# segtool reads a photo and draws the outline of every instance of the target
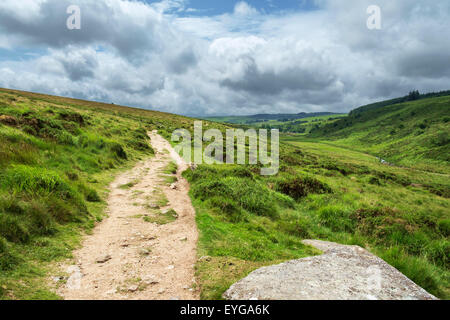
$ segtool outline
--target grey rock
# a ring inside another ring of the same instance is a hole
[[[112,259],[111,255],[106,255],[101,257],[100,257],[96,259],[96,263],[104,263]]]
[[[105,295],[112,295],[117,293],[117,289],[112,289],[106,292],[105,291]]]
[[[52,281],[56,283],[67,279],[66,277],[60,276],[53,276],[52,278],[51,276]]]
[[[156,277],[152,275],[148,275],[143,278],[144,283],[148,285],[154,285],[159,283],[159,281]]]
[[[129,287],[128,290],[130,292],[135,292],[140,288],[136,285],[133,285]]]
[[[143,256],[147,256],[150,255],[151,251],[147,249],[143,248],[140,248],[138,251],[139,255]]]
[[[314,240],[303,240],[304,244],[314,246],[325,254],[291,261],[277,265],[261,268],[253,272],[245,278],[232,285],[223,295],[224,299],[233,300],[366,300],[434,300],[434,297],[387,263],[359,246],[348,246],[329,242]]]
[[[81,282],[83,275],[79,266],[75,265],[67,267],[67,273],[71,274],[68,278],[66,285],[68,289],[72,290],[76,290],[81,288]]]

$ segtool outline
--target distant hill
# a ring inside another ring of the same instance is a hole
[[[421,94],[417,91],[413,91],[409,93],[409,95],[399,98],[392,99],[379,102],[359,107],[353,110],[350,115],[354,114],[387,106],[397,104],[404,102],[413,101],[431,98],[435,97],[450,96],[450,90],[446,90],[448,91],[434,92],[425,94]]]
[[[417,92],[413,92],[408,96],[381,102],[357,108],[344,118],[323,126],[311,129],[310,137],[326,139],[371,153],[397,164],[411,166],[420,166],[427,170],[427,164],[440,165],[442,170],[448,171],[450,159],[450,91],[421,95]]]
[[[302,113],[292,114],[260,114],[249,116],[251,118],[257,120],[291,120],[307,118],[313,117],[324,116],[339,114],[339,113],[326,112],[322,112],[310,113],[300,112]]]
[[[326,116],[337,115],[341,115],[341,113],[324,112],[320,112],[310,113],[301,112],[296,114],[260,114],[245,116],[227,116],[211,117],[205,118],[206,120],[229,123],[234,124],[251,124],[260,122],[271,121],[269,120],[278,121],[286,121],[284,122],[295,120],[314,117]]]

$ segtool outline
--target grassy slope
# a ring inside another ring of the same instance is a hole
[[[246,116],[233,116],[211,117],[207,117],[206,120],[225,123],[236,124],[257,124],[262,123],[266,121],[270,121],[279,122],[288,120],[292,121],[302,119],[330,117],[331,116],[340,116],[343,114],[321,113],[305,113],[301,114],[266,114]]]
[[[260,177],[258,166],[201,165],[196,171],[184,173],[192,184],[191,196],[197,211],[197,223],[200,231],[199,256],[204,256],[197,265],[197,274],[203,298],[219,298],[229,285],[260,266],[317,253],[299,242],[305,238],[316,238],[361,245],[378,254],[426,289],[442,298],[449,298],[449,276],[448,267],[450,222],[449,218],[448,179],[442,175],[431,175],[402,168],[384,166],[367,154],[324,144],[295,141],[296,146],[281,144],[281,173],[275,177]],[[35,108],[43,119],[58,118],[59,108],[68,109],[87,116],[88,125],[80,126],[81,134],[73,133],[74,145],[69,146],[50,137],[23,134],[24,128],[0,125],[0,143],[10,146],[0,149],[0,161],[2,175],[14,164],[21,163],[31,167],[41,167],[53,171],[81,197],[90,215],[76,208],[81,221],[54,222],[55,230],[52,235],[32,235],[27,243],[4,241],[0,245],[0,261],[10,261],[0,276],[2,298],[57,298],[42,283],[48,263],[69,257],[71,249],[78,244],[80,228],[91,228],[95,217],[100,217],[103,202],[87,202],[85,188],[94,189],[102,197],[114,171],[130,165],[140,157],[149,155],[132,146],[133,129],[142,126],[149,129],[158,128],[167,138],[174,127],[192,128],[192,123],[186,118],[134,109],[31,94],[1,92],[1,110],[11,114],[23,108]],[[80,136],[94,134],[93,140],[105,138],[109,142],[118,142],[127,154],[128,160],[117,158],[117,154],[111,153],[111,145],[98,149],[94,143],[83,146],[79,144]],[[78,164],[78,156],[111,161],[117,169],[82,167]],[[18,206],[28,208],[26,201],[47,196],[28,192],[15,194],[12,202],[26,202]],[[2,208],[0,215],[20,215],[14,207]],[[70,180],[66,170],[76,170],[78,180]],[[29,154],[37,154],[35,161],[25,162]],[[55,114],[45,114],[47,105],[56,110]],[[2,188],[0,195],[7,198],[6,188]],[[17,119],[23,118],[23,114],[14,114]],[[65,192],[57,188],[52,192]],[[78,183],[87,186],[79,188]]]
[[[208,256],[199,262],[197,272],[202,290],[202,297],[217,299],[234,282],[258,267],[313,254],[299,242],[307,238],[323,239],[348,244],[358,244],[378,255],[430,292],[442,298],[449,298],[450,278],[448,257],[450,252],[450,218],[449,177],[382,165],[375,158],[363,153],[316,143],[294,142],[295,146],[282,145],[281,157],[282,165],[280,174],[275,177],[261,177],[257,167],[232,167],[224,165],[202,165],[194,173],[187,171],[186,175],[192,185],[191,195],[197,210],[197,221],[200,232],[199,255]]]
[[[88,231],[93,227],[95,221],[102,219],[108,185],[118,171],[130,167],[137,161],[153,154],[146,135],[146,130],[158,129],[167,138],[174,128],[192,128],[192,119],[168,114],[99,103],[0,89],[0,299],[53,299],[59,298],[48,288],[47,273],[54,274],[54,262],[70,257],[72,251],[79,243],[81,230]]]
[[[195,173],[189,172],[185,174],[192,185],[191,195],[197,210],[197,220],[200,232],[199,251],[206,257],[198,263],[198,274],[203,298],[219,298],[229,285],[260,266],[313,254],[299,242],[306,237],[361,245],[381,257],[430,292],[441,298],[450,299],[450,275],[448,258],[450,254],[450,187],[447,162],[439,157],[449,156],[445,148],[430,142],[447,132],[448,126],[445,118],[448,96],[391,106],[371,114],[368,119],[338,133],[341,140],[311,139],[286,135],[281,146],[281,173],[275,177],[260,177],[256,166],[233,168],[225,165],[200,166]],[[412,164],[420,168],[445,173],[433,173],[409,168],[383,165],[371,152],[377,153],[386,150],[382,155],[389,159]],[[352,135],[353,130],[364,136],[363,143]],[[403,147],[398,145],[401,135],[405,136]],[[401,124],[400,133],[389,132]],[[417,123],[427,123],[423,130]],[[375,144],[384,141],[383,149]],[[391,150],[391,157],[386,157],[387,150]]]
[[[394,164],[443,173],[449,173],[450,149],[450,96],[428,98],[386,106],[363,108],[352,112],[349,117],[318,129],[312,132],[312,137],[321,139],[339,146],[345,146],[379,156]]]
[[[343,117],[348,116],[344,114],[329,114],[331,115],[326,115],[303,117],[296,119],[294,118],[290,120],[275,119],[269,120],[258,119],[254,117],[247,117],[243,116],[229,117],[207,118],[211,121],[229,123],[230,125],[246,127],[250,126],[254,128],[267,129],[278,129],[280,132],[296,134],[308,134],[313,128],[317,128],[334,122]]]
[[[339,119],[348,116],[343,114],[335,114],[333,115],[321,116],[298,119],[290,121],[283,122],[274,120],[252,124],[252,127],[256,127],[264,129],[277,129],[281,132],[286,133],[293,133],[308,134],[312,129],[321,127],[328,124],[333,123]]]

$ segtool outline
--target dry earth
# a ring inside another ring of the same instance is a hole
[[[159,300],[182,299],[199,299],[199,294],[195,289],[194,266],[196,262],[196,247],[198,236],[195,221],[195,212],[188,195],[189,184],[180,174],[189,167],[173,149],[168,142],[154,131],[150,135],[152,145],[156,153],[155,157],[140,163],[130,171],[120,176],[112,183],[108,203],[108,216],[94,228],[93,234],[85,237],[81,249],[74,252],[75,264],[64,267],[69,276],[65,285],[61,286],[58,293],[67,300],[106,299]],[[177,177],[178,181],[171,186],[166,182],[163,170],[172,160],[178,164]],[[156,218],[161,219],[171,208],[179,215],[174,221],[161,225],[151,222]],[[123,186],[131,182],[129,189]],[[163,202],[166,197],[169,203]]]

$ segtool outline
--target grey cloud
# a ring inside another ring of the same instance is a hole
[[[70,52],[65,55],[60,55],[56,57],[56,60],[60,62],[64,68],[69,77],[73,81],[78,81],[82,80],[86,78],[91,78],[95,76],[95,71],[98,65],[98,61],[97,60],[94,52],[88,50],[79,52],[75,51],[75,53]]]
[[[444,51],[438,52],[430,50],[426,50],[424,51],[407,53],[396,60],[398,74],[407,77],[424,77],[428,78],[445,77],[450,77],[450,51]]]
[[[305,70],[293,66],[279,73],[272,71],[259,71],[257,66],[253,61],[246,68],[244,76],[238,79],[226,79],[221,82],[223,85],[235,90],[244,90],[252,93],[266,95],[275,95],[287,90],[296,90],[307,91],[322,90],[332,84],[335,79],[332,75],[320,74],[319,71]]]
[[[138,85],[134,85],[133,82],[128,79],[119,76],[117,77],[109,77],[107,81],[104,83],[106,88],[110,90],[114,90],[116,92],[125,92],[129,94],[140,95],[148,95],[153,93],[158,90],[164,89],[164,79],[160,79],[159,81],[151,81]]]
[[[135,1],[109,0],[49,0],[42,2],[37,12],[27,8],[20,10],[5,10],[5,2],[11,9],[20,2],[5,0],[0,5],[0,45],[6,43],[13,48],[48,48],[47,52],[38,58],[25,61],[0,61],[0,86],[123,104],[191,115],[214,114],[244,114],[268,112],[347,111],[362,104],[402,95],[413,89],[424,91],[449,89],[450,77],[450,43],[443,40],[445,30],[450,29],[450,2],[443,0],[430,1],[378,0],[383,16],[383,29],[375,32],[369,31],[365,25],[367,15],[365,10],[372,0],[362,0],[355,3],[344,0],[314,0],[320,10],[308,12],[273,14],[252,13],[251,19],[235,14],[228,14],[214,17],[178,17],[175,10],[171,10],[169,15],[157,11],[158,5],[151,6]],[[82,29],[70,31],[66,27],[66,9],[69,4],[79,4],[82,12]],[[158,6],[164,8],[172,4],[166,1]]]
[[[197,63],[198,62],[197,57],[194,51],[190,48],[189,48],[176,55],[175,57],[169,60],[169,70],[172,72],[176,74],[181,74],[186,73],[189,68],[194,67]]]
[[[0,9],[0,30],[11,37],[11,41],[17,45],[48,47],[53,48],[63,48],[69,45],[80,45],[101,44],[115,48],[121,55],[132,58],[144,54],[150,50],[158,49],[160,38],[165,36],[163,27],[156,33],[155,27],[157,23],[157,13],[146,7],[149,13],[148,17],[138,23],[133,16],[125,12],[120,12],[117,7],[110,5],[103,1],[71,0],[49,0],[41,4],[39,13],[30,19],[24,19],[19,15]],[[69,30],[66,26],[66,21],[69,16],[66,12],[67,8],[74,4],[79,5],[81,12],[81,30]]]

